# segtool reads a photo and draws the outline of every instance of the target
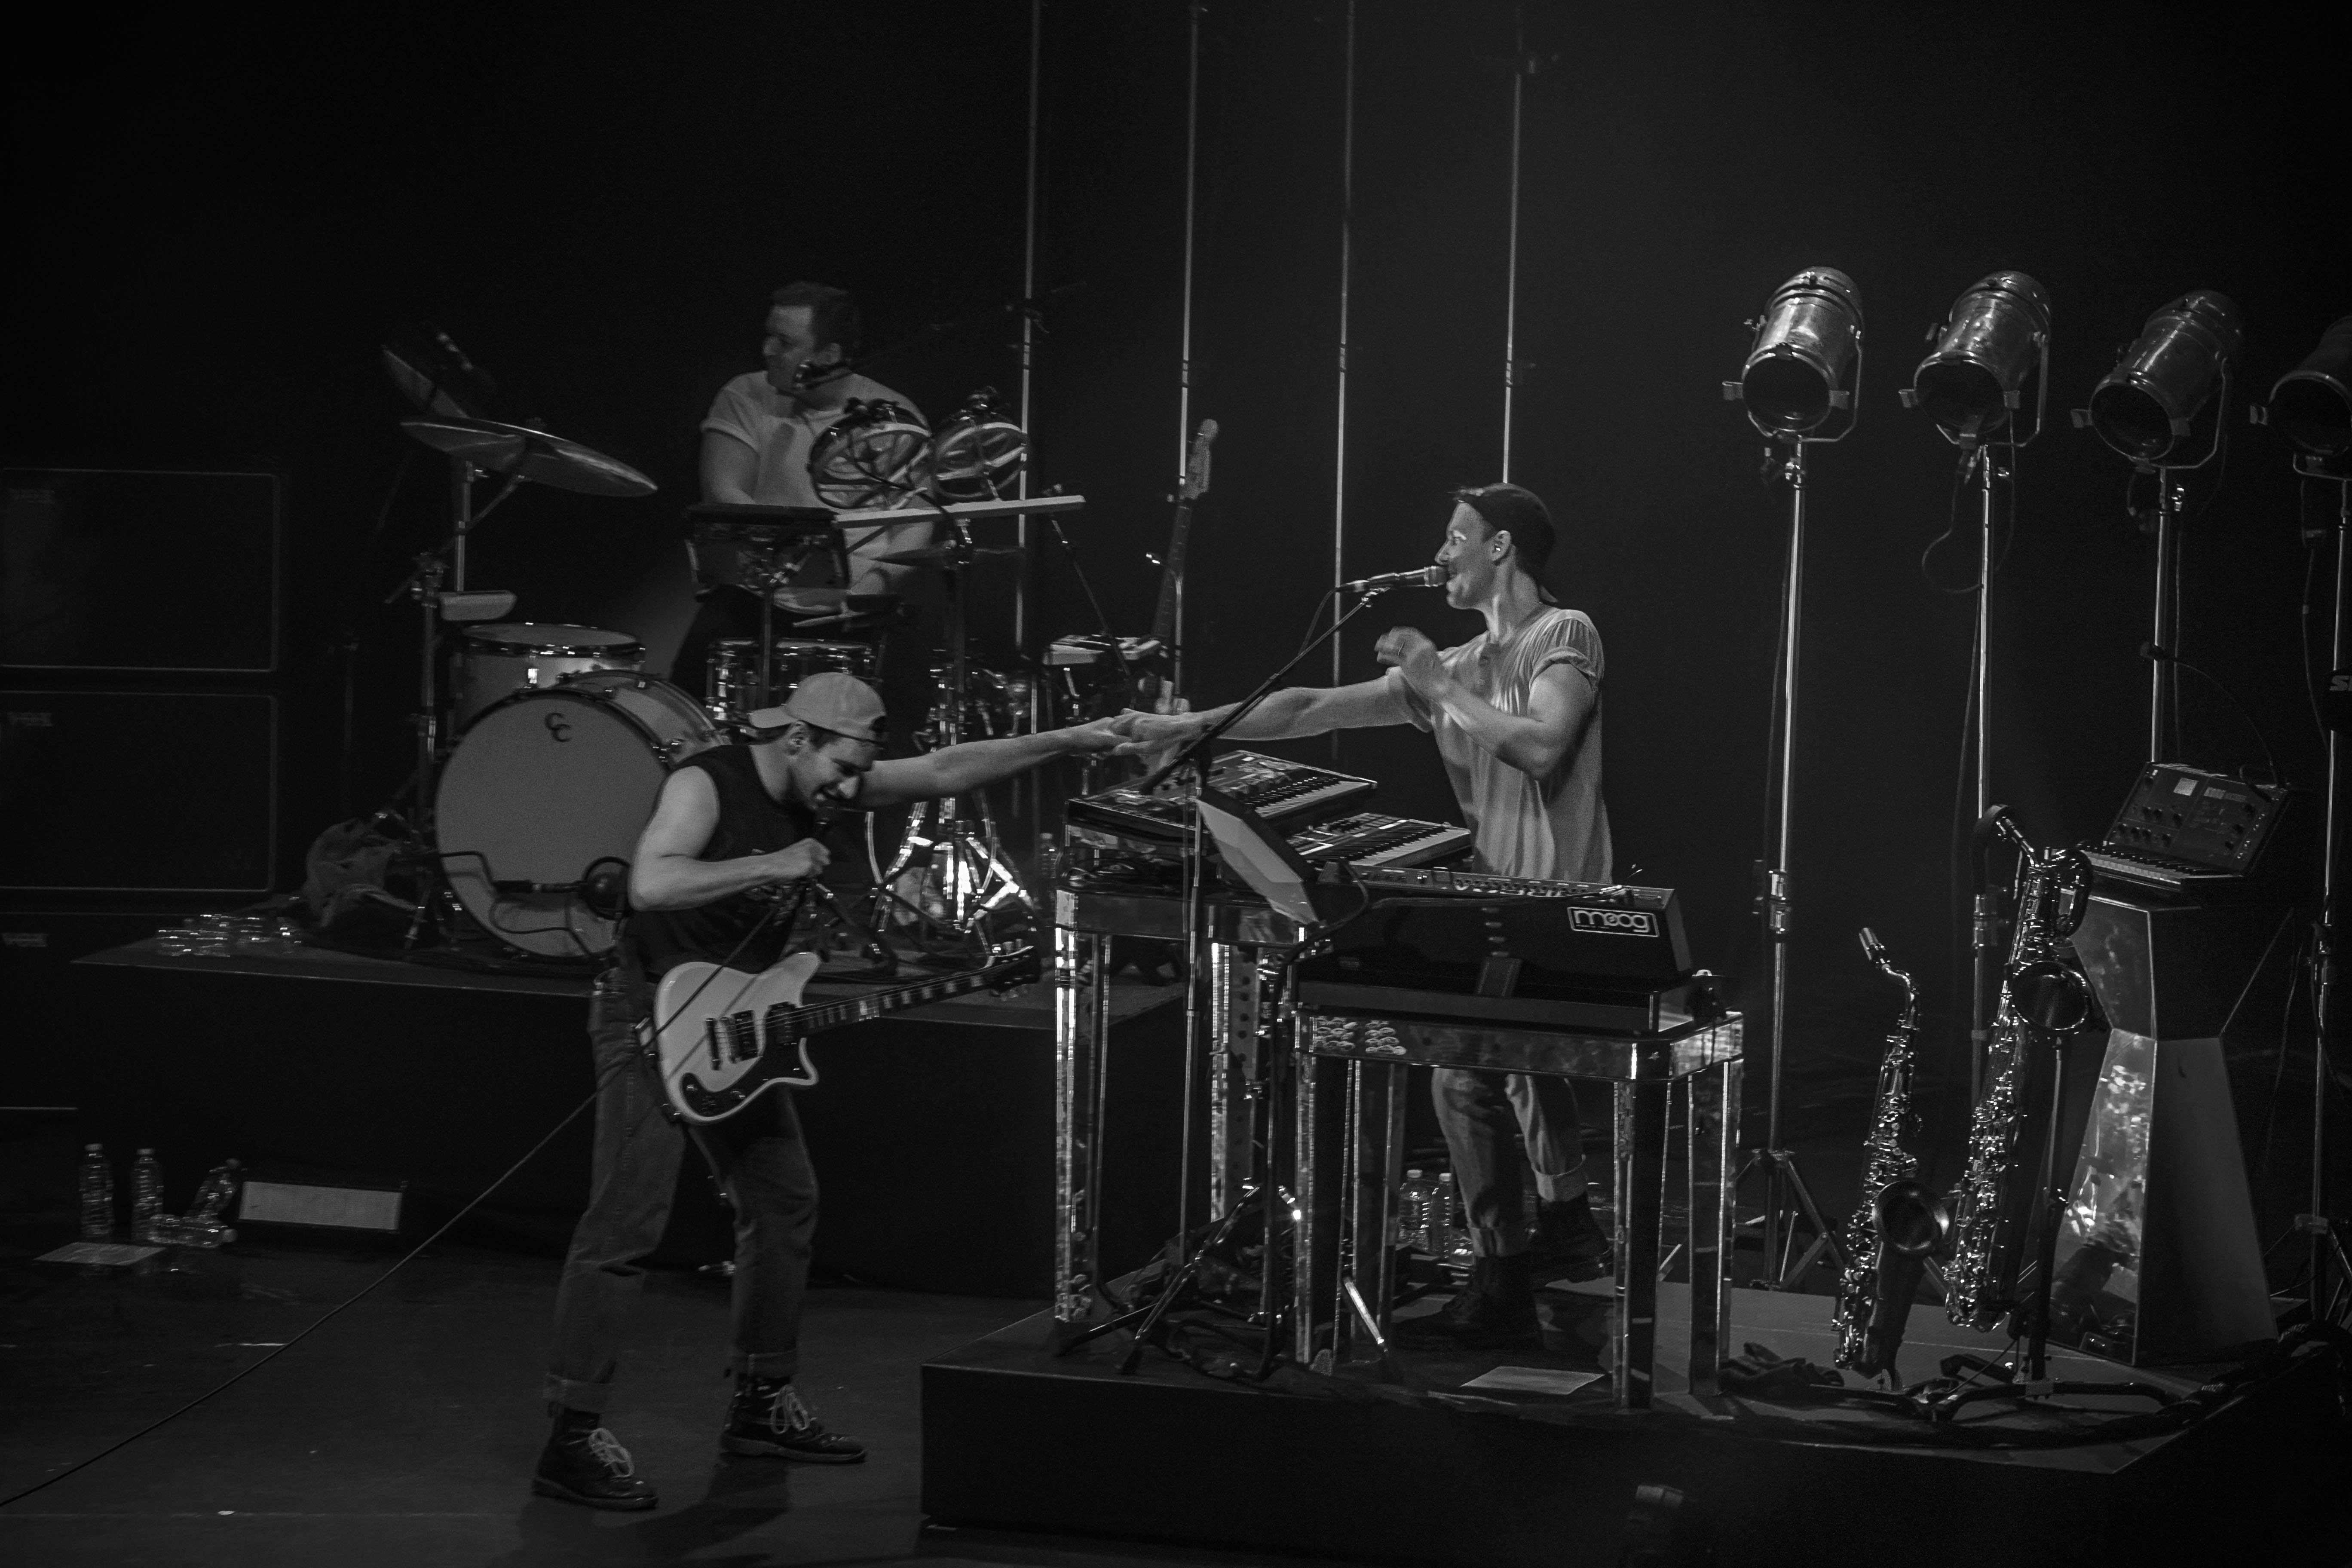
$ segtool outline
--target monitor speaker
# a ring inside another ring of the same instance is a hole
[[[256,675],[274,672],[279,664],[280,483],[276,474],[10,468],[0,473],[0,666],[16,669],[188,675]]]
[[[272,694],[106,690],[0,690],[0,891],[262,894],[275,886],[280,700]]]

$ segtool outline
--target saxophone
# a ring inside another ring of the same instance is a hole
[[[1997,805],[1979,826],[1980,846],[1996,834],[2019,849],[2015,931],[1987,1056],[1984,1089],[1972,1112],[1962,1179],[1951,1203],[1953,1241],[1946,1278],[1946,1309],[1953,1324],[1979,1330],[1990,1328],[2011,1305],[2033,1196],[2017,1157],[2026,1077],[2034,1047],[2081,1026],[2092,1009],[2088,985],[2064,958],[2066,940],[2080,924],[2087,901],[2090,868],[2079,849],[2038,850]]]
[[[1904,1003],[1895,1028],[1888,1037],[1879,1074],[1872,1125],[1864,1145],[1866,1158],[1862,1201],[1846,1227],[1847,1265],[1841,1277],[1834,1312],[1838,1339],[1834,1363],[1871,1375],[1892,1368],[1926,1254],[1895,1247],[1879,1215],[1892,1194],[1901,1203],[1917,1187],[1919,1159],[1904,1145],[1916,1129],[1910,1098],[1917,1026],[1916,989],[1910,974],[1895,968],[1874,933],[1865,926],[1859,934],[1864,952],[1877,969],[1904,988]]]

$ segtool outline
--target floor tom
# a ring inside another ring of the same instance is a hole
[[[550,688],[566,677],[591,671],[635,671],[643,668],[645,647],[625,633],[574,625],[546,623],[505,623],[467,627],[462,636],[456,690],[456,724],[462,730],[490,707],[520,691]]]

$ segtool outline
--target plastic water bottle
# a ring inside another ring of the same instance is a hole
[[[152,1241],[156,1219],[161,1212],[163,1175],[155,1152],[151,1147],[138,1150],[132,1175],[132,1239],[141,1242]]]
[[[223,1220],[234,1198],[239,1179],[240,1163],[231,1158],[214,1167],[202,1183],[184,1218],[193,1225],[208,1225]]]
[[[115,1228],[115,1201],[112,1171],[101,1143],[87,1143],[79,1170],[80,1235],[83,1240],[102,1242],[113,1239]]]

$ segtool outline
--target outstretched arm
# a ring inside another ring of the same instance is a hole
[[[1383,726],[1412,721],[1402,700],[1383,679],[1334,688],[1289,688],[1270,694],[1224,734],[1228,740],[1273,741],[1309,737],[1339,730]],[[1121,752],[1134,755],[1186,744],[1225,719],[1238,704],[1177,715],[1130,714],[1133,739]]]
[[[878,762],[865,777],[856,800],[862,809],[961,794],[999,781],[1062,755],[1110,751],[1127,739],[1122,720],[1107,720],[1040,733],[965,742],[916,757]]]
[[[1402,626],[1382,636],[1375,656],[1399,670],[1403,679],[1432,709],[1447,713],[1475,742],[1510,765],[1539,780],[1553,772],[1580,743],[1597,705],[1597,687],[1584,671],[1566,664],[1553,665],[1536,677],[1526,716],[1507,714],[1465,687],[1448,672],[1431,640],[1414,629]]]

